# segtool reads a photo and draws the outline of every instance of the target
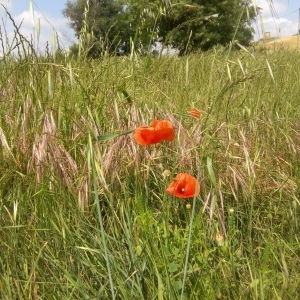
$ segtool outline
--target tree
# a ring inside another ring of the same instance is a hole
[[[234,40],[236,40],[245,45],[249,44],[253,37],[253,30],[251,26],[251,22],[255,16],[255,11],[249,0],[187,0],[183,1],[172,1],[166,7],[166,13],[161,17],[160,24],[160,34],[163,44],[170,45],[178,49],[182,54],[197,50],[207,50],[216,45],[225,45]]]
[[[78,0],[72,1],[68,0],[64,13],[71,21],[71,25],[80,39],[82,48],[87,49],[87,55],[96,57],[104,53],[121,53],[128,54],[133,48],[141,53],[149,53],[153,44],[159,41],[163,45],[168,45],[178,49],[181,54],[199,50],[207,50],[216,45],[225,45],[232,41],[236,40],[245,45],[249,44],[253,36],[253,30],[251,26],[251,22],[255,16],[255,11],[249,0],[131,0]]]
[[[112,0],[81,0],[73,1],[67,0],[66,7],[63,11],[63,14],[70,19],[70,25],[74,30],[77,37],[80,38],[88,55],[94,57],[100,56],[104,52],[117,52],[123,40],[122,34],[123,30],[119,30],[120,24],[118,17],[119,13],[121,13],[123,9],[122,5],[118,1]]]
[[[73,1],[67,0],[66,7],[63,11],[64,15],[69,18],[71,27],[73,28],[83,47],[86,51],[88,56],[97,57],[104,53],[117,54],[128,54],[133,47],[144,54],[158,36],[155,34],[157,27],[155,22],[156,14],[158,11],[160,0],[149,1],[145,0],[79,0]],[[78,51],[78,45],[72,47],[73,51]]]
[[[126,7],[123,14],[119,18],[123,20],[123,25],[127,25],[131,29],[131,33],[130,37],[132,41],[132,46],[141,53],[144,54],[151,52],[152,45],[158,41],[159,37],[159,25],[158,21],[164,4],[164,0],[121,0],[123,7]]]

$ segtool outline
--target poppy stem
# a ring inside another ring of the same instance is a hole
[[[191,241],[193,230],[193,225],[195,213],[196,199],[195,195],[193,198],[192,209],[191,217],[189,227],[189,232],[188,237],[186,250],[186,254],[183,277],[182,284],[182,288],[181,292],[180,299],[184,299],[184,290],[186,279],[188,269],[189,259],[190,249]]]

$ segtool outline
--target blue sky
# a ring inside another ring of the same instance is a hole
[[[50,46],[53,44],[53,34],[55,31],[59,38],[62,47],[67,48],[76,41],[73,30],[69,27],[67,19],[63,16],[62,11],[65,7],[67,0],[32,0],[34,12],[30,11],[30,0],[0,0],[1,4],[5,5],[12,15],[18,25],[22,23],[21,32],[28,38],[32,37],[37,32],[36,28],[38,23],[40,24],[40,30],[39,41],[36,46],[39,48],[43,48],[48,40]],[[251,0],[263,9],[261,15],[257,20],[255,26],[256,32],[255,37],[257,39],[263,36],[263,31],[268,31],[273,36],[285,36],[295,34],[298,29],[298,20],[300,0]],[[11,23],[5,15],[4,10],[0,6],[0,26],[5,26],[8,36],[12,36],[13,30],[11,27]]]

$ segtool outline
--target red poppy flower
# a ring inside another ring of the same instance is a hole
[[[189,110],[188,113],[192,116],[198,119],[200,118],[201,114],[202,113],[198,110],[194,108],[194,109]]]
[[[169,194],[173,195],[179,198],[192,198],[198,196],[200,192],[200,185],[196,178],[193,176],[187,173],[179,173],[175,178],[170,184],[166,190],[166,193]]]
[[[174,140],[175,136],[174,130],[173,126],[171,122],[167,120],[154,120],[150,126],[141,127],[137,128],[134,132],[134,138],[137,143],[141,145],[147,146],[152,144],[159,143],[165,140],[170,141]]]

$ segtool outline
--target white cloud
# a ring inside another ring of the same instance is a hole
[[[276,19],[272,18],[263,19],[262,24],[263,22],[262,27],[264,28],[264,32],[270,32],[271,36],[278,36],[282,37],[295,34],[297,33],[297,23],[285,18],[281,17],[280,17]]]
[[[284,16],[288,14],[289,8],[288,1],[278,2],[280,1],[263,0],[254,1],[257,6],[261,8],[260,16],[257,17],[256,25],[255,30],[256,28],[255,39],[263,38],[263,32],[270,32],[271,37],[278,37],[276,36],[282,37],[292,35],[297,33],[298,21],[294,19],[289,19]]]
[[[40,12],[35,10],[33,14],[29,11],[24,11],[20,14],[15,17],[16,24],[21,24],[21,32],[28,38],[34,37],[35,42],[39,41],[39,48],[43,49],[48,41],[49,47],[53,46],[53,34],[57,34],[62,47],[67,47],[74,42],[74,37],[69,30],[66,33],[65,28],[69,29],[68,24],[66,19],[62,18],[55,18],[45,15]]]
[[[288,8],[289,7],[285,4],[281,2],[268,0],[258,0],[257,2],[256,0],[256,5],[261,8],[262,11],[262,15],[265,17],[271,17],[275,15],[276,17],[276,14],[281,15],[287,12]]]
[[[59,40],[60,47],[66,49],[75,42],[75,38],[74,34],[70,28],[68,24],[68,20],[64,18],[55,18],[42,13],[36,10],[32,13],[31,11],[27,10],[15,16],[13,16],[15,24],[20,27],[20,33],[33,43],[35,49],[39,52],[44,53],[47,44],[50,51],[54,51],[57,49],[57,45],[56,40]],[[8,41],[11,42],[13,38],[14,34],[14,29],[11,21],[6,17],[4,22],[5,26],[5,29],[7,33]]]

